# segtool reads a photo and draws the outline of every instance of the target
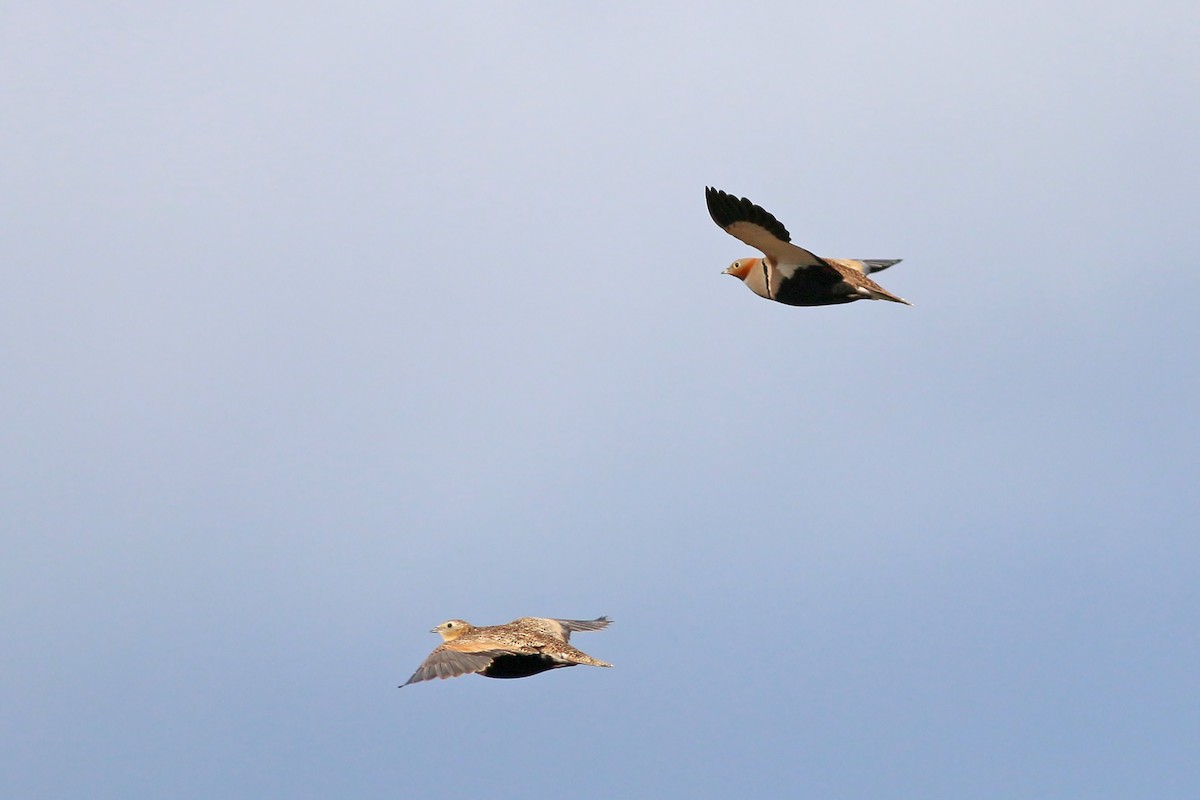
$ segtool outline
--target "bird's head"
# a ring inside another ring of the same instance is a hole
[[[458,619],[454,619],[443,622],[431,630],[431,632],[437,633],[442,637],[444,641],[451,641],[461,636],[473,628],[468,622]]]
[[[748,274],[760,264],[761,258],[743,258],[735,261],[727,268],[723,272],[722,274],[732,275],[740,279],[745,280]]]

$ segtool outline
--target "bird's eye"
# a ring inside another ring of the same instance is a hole
[[[451,622],[446,623],[446,625],[447,628],[453,628],[454,626],[455,625]]]

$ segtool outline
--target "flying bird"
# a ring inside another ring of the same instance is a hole
[[[473,673],[493,678],[523,678],[553,669],[583,665],[611,667],[609,663],[595,659],[570,645],[569,640],[572,632],[601,630],[610,624],[610,620],[603,616],[593,620],[566,620],[546,618],[523,617],[502,625],[478,627],[459,619],[447,620],[430,631],[441,635],[443,641],[427,658],[403,686],[435,678],[443,679]]]
[[[741,279],[756,294],[768,299],[795,306],[814,306],[846,303],[862,299],[884,300],[912,305],[879,285],[867,276],[896,264],[900,260],[850,259],[822,258],[792,243],[788,231],[774,216],[746,198],[739,198],[718,189],[706,187],[706,202],[713,221],[733,237],[763,252],[764,258],[740,258],[722,272]]]

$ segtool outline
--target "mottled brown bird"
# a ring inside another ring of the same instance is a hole
[[[896,264],[900,260],[872,260],[823,258],[793,244],[785,227],[772,215],[746,198],[739,198],[715,188],[706,187],[706,202],[712,219],[729,234],[764,253],[765,258],[743,258],[733,262],[724,272],[740,279],[753,291],[764,298],[795,306],[811,306],[846,303],[862,299],[884,300],[911,305],[908,301],[884,289],[867,276]]]
[[[492,678],[519,678],[531,676],[549,670],[583,664],[610,668],[612,664],[595,659],[570,645],[569,641],[571,632],[600,630],[611,624],[607,616],[592,620],[566,620],[546,618],[523,617],[503,625],[476,627],[460,619],[445,621],[430,631],[442,635],[443,643],[433,651],[404,685],[435,678],[445,679],[474,672]]]

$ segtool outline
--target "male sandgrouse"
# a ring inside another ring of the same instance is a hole
[[[503,625],[476,627],[460,619],[445,621],[430,631],[440,634],[444,640],[427,658],[403,686],[434,678],[449,678],[470,673],[476,673],[493,678],[519,678],[531,676],[549,670],[583,664],[610,668],[611,664],[595,659],[570,645],[569,638],[572,631],[593,631],[605,628],[611,622],[605,617],[589,620],[566,620],[545,618],[523,617]]]
[[[724,230],[743,242],[763,252],[765,258],[740,258],[723,272],[739,278],[753,291],[764,298],[795,306],[810,306],[846,303],[861,299],[885,300],[912,305],[886,290],[866,276],[896,264],[900,260],[867,260],[822,258],[791,243],[788,231],[775,217],[746,198],[739,198],[709,186],[706,190],[706,201],[712,219]]]

